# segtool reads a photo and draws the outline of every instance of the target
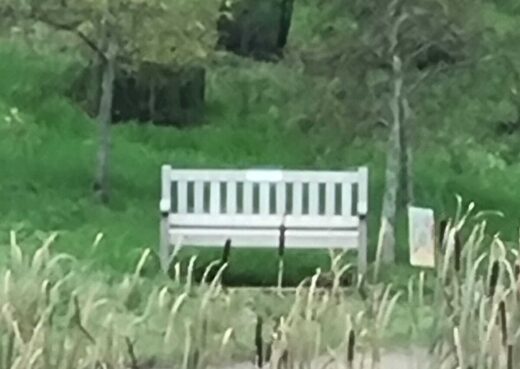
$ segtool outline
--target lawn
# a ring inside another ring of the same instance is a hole
[[[165,163],[180,167],[242,168],[256,166],[279,166],[289,168],[343,169],[368,164],[370,172],[370,204],[369,219],[370,257],[374,255],[383,182],[384,146],[375,141],[352,140],[339,151],[322,156],[323,147],[316,144],[314,136],[307,136],[297,128],[285,124],[282,116],[273,115],[266,104],[273,101],[260,99],[246,116],[232,101],[238,99],[228,87],[234,81],[228,72],[219,70],[220,83],[214,83],[209,92],[209,122],[184,130],[131,123],[114,126],[110,181],[112,198],[108,207],[97,204],[92,195],[92,182],[97,144],[96,127],[93,121],[72,104],[64,95],[71,75],[71,60],[64,56],[36,55],[20,46],[6,45],[0,48],[0,129],[0,204],[2,211],[0,237],[5,241],[10,230],[16,230],[27,245],[34,247],[48,232],[59,231],[56,249],[70,253],[99,268],[120,273],[130,270],[145,247],[157,250],[158,239],[160,166]],[[460,173],[451,168],[443,156],[424,148],[415,158],[417,204],[434,207],[439,218],[455,209],[454,193],[462,193],[467,200],[476,200],[481,209],[500,209],[513,220],[520,217],[520,208],[514,195],[516,167],[505,173],[499,168],[485,167]],[[234,250],[227,276],[229,283],[266,285],[276,281],[277,259],[275,250],[251,253]],[[286,283],[292,285],[314,272],[317,267],[326,268],[328,264],[328,252],[289,252],[286,262]],[[510,238],[516,237],[516,224],[491,218],[490,229],[497,229]],[[398,259],[403,262],[407,260],[406,227],[399,227]],[[201,266],[220,257],[220,249],[198,255]],[[103,239],[96,251],[84,246],[92,243],[99,232],[103,234]],[[271,66],[273,73],[279,73],[283,66]],[[282,90],[279,98],[290,92]],[[499,190],[494,183],[502,183]]]

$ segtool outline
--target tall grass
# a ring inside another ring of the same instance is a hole
[[[158,367],[165,365],[187,368],[201,368],[252,359],[254,354],[253,339],[258,329],[257,315],[262,317],[263,335],[256,336],[257,344],[263,343],[262,355],[274,364],[282,360],[305,363],[326,352],[327,347],[346,348],[346,340],[353,342],[353,331],[371,323],[360,315],[354,314],[361,304],[352,302],[336,289],[324,293],[317,290],[315,276],[308,287],[299,286],[295,296],[281,297],[237,290],[224,290],[220,282],[221,271],[212,280],[200,285],[190,283],[190,274],[177,281],[141,278],[140,274],[150,255],[150,249],[145,251],[138,262],[134,272],[113,280],[102,274],[89,272],[70,255],[55,253],[52,249],[56,235],[51,235],[33,254],[24,253],[15,232],[11,232],[9,266],[2,268],[1,299],[0,368],[41,368],[120,367],[125,363],[157,362]],[[387,292],[380,300],[381,307],[374,310],[388,323],[391,306],[385,307],[390,296]],[[369,345],[369,340],[361,336],[356,341],[358,345]],[[269,339],[268,332],[274,335]]]
[[[8,265],[1,267],[0,368],[113,368],[122,366],[156,368],[169,367],[196,368],[219,367],[244,362],[267,363],[270,368],[315,368],[332,365],[348,368],[370,368],[389,365],[392,352],[405,350],[400,365],[409,365],[420,350],[425,353],[417,368],[446,369],[451,367],[488,369],[511,368],[517,355],[520,327],[518,278],[519,252],[505,247],[498,237],[485,239],[485,223],[477,224],[464,240],[460,254],[454,252],[456,235],[466,228],[471,215],[469,211],[454,218],[446,229],[445,241],[439,251],[437,268],[429,272],[418,272],[410,278],[407,289],[397,288],[387,283],[371,284],[359,278],[355,288],[340,290],[336,282],[325,288],[319,288],[320,277],[330,274],[335,282],[350,266],[342,264],[338,255],[331,254],[333,268],[328,271],[317,271],[309,281],[301,283],[292,295],[228,288],[222,285],[222,275],[228,264],[217,261],[220,270],[202,284],[192,283],[197,258],[191,258],[186,274],[179,273],[174,280],[141,277],[152,253],[149,248],[141,255],[133,272],[117,278],[88,269],[70,255],[53,251],[56,234],[50,235],[34,253],[24,252],[16,232],[10,232]]]

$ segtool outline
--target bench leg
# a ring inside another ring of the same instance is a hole
[[[161,216],[160,227],[160,236],[159,253],[161,268],[164,273],[168,275],[169,270],[169,259],[170,257],[169,253],[170,247],[170,242],[168,232],[168,216]]]
[[[358,255],[358,272],[362,274],[366,274],[367,264],[367,245],[368,241],[367,236],[367,222],[365,217],[361,217],[359,222]]]

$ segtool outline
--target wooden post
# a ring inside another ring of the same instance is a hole
[[[357,214],[359,218],[358,254],[358,269],[360,273],[365,274],[367,267],[367,252],[368,236],[367,238],[368,230],[367,224],[368,204],[368,167],[360,167],[358,171],[359,178],[358,185]]]
[[[170,242],[168,229],[169,227],[168,220],[171,209],[171,180],[170,176],[171,168],[169,165],[163,165],[161,169],[161,189],[160,212],[161,219],[160,222],[160,248],[159,252],[161,268],[165,274],[168,274],[169,270]]]

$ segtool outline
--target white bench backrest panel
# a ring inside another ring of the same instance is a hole
[[[352,207],[353,187],[350,183],[339,184],[331,183],[299,183],[289,184],[285,183],[273,184],[268,183],[206,182],[189,182],[181,180],[172,182],[172,212],[180,214],[192,213],[197,214],[260,214],[267,215],[271,214],[316,215],[330,216],[337,215],[355,215],[356,209]]]
[[[319,218],[350,217],[357,217],[357,213],[366,213],[367,189],[366,168],[350,172],[310,171],[234,170],[196,170],[170,169],[166,166],[163,170],[163,199],[171,201],[170,213],[181,215],[201,215],[208,214],[225,218],[234,215],[244,215],[268,217],[274,215],[285,215],[295,218],[302,216]]]

